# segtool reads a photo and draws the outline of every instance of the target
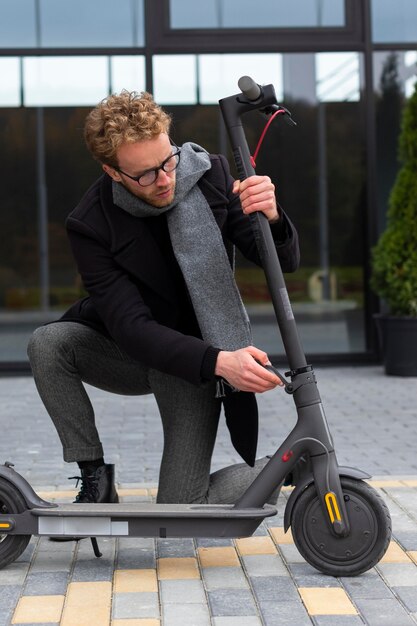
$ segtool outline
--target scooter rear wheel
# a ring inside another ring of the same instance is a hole
[[[4,533],[0,535],[0,569],[13,562],[24,552],[30,540],[31,535],[10,535]],[[18,490],[10,483],[6,480],[0,478],[0,514],[22,513],[27,508],[24,499]]]
[[[303,491],[294,506],[292,520],[292,530],[294,541],[300,553],[308,563],[323,573],[334,576],[356,576],[368,570],[377,564],[387,550],[391,536],[391,519],[388,509],[381,496],[371,487],[363,481],[342,477],[341,482],[350,525],[350,534],[346,537],[338,537],[331,532],[317,494],[314,483]]]

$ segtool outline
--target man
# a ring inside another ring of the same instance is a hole
[[[232,180],[225,157],[209,154],[197,144],[185,143],[180,149],[169,140],[170,118],[154,101],[150,94],[123,91],[100,102],[87,117],[84,136],[90,152],[101,164],[105,174],[95,182],[69,216],[66,224],[73,253],[88,296],[72,306],[59,321],[37,329],[29,342],[28,352],[37,388],[62,440],[65,461],[79,463],[82,482],[76,502],[117,502],[112,466],[105,464],[92,406],[82,383],[127,396],[154,393],[161,416],[165,438],[159,480],[157,502],[234,502],[264,465],[264,459],[255,462],[257,419],[255,394],[270,390],[282,382],[263,366],[269,363],[267,354],[252,345],[248,321],[232,273],[233,244],[249,259],[260,264],[248,214],[261,210],[268,218],[284,272],[296,270],[299,259],[297,233],[286,215],[277,205],[273,185],[267,176],[253,176],[242,182]],[[210,465],[222,404],[234,445],[246,462],[210,474]]]

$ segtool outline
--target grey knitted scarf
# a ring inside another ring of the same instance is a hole
[[[114,203],[134,216],[145,218],[167,212],[167,222],[174,253],[182,272],[193,305],[203,338],[214,347],[231,351],[250,345],[252,341],[249,320],[238,290],[219,228],[216,223],[212,212],[197,182],[211,166],[209,155],[203,148],[193,143],[187,143],[182,146],[180,162],[176,172],[176,185],[174,201],[169,205],[162,208],[153,207],[132,194],[122,185],[113,181],[113,199]]]

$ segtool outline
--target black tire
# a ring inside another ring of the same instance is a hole
[[[0,534],[0,569],[15,561],[25,550],[30,540],[31,535],[16,535]],[[26,504],[20,492],[10,483],[7,480],[0,478],[0,514],[15,513],[20,513],[27,509]]]
[[[350,534],[346,537],[336,537],[329,529],[314,483],[310,485],[303,491],[294,505],[292,519],[292,530],[294,541],[300,553],[308,563],[323,573],[334,576],[356,576],[375,566],[386,552],[391,538],[391,520],[388,508],[380,495],[364,481],[341,477],[341,483],[350,524]]]

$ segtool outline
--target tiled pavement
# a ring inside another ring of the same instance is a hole
[[[382,561],[370,571],[356,578],[332,578],[319,573],[305,562],[295,548],[290,533],[284,535],[282,517],[289,489],[282,490],[276,517],[268,518],[250,539],[98,539],[103,558],[95,559],[89,541],[60,544],[34,538],[17,562],[0,571],[0,626],[19,624],[78,626],[311,626],[411,626],[417,622],[417,380],[385,377],[380,367],[319,368],[316,373],[340,463],[354,465],[375,474],[372,483],[386,500],[393,520],[393,541]],[[3,429],[0,441],[0,462],[10,460],[43,497],[69,502],[75,493],[64,480],[78,470],[62,462],[58,440],[39,401],[31,378],[0,378],[0,418]],[[114,396],[89,388],[96,410],[108,462],[115,462],[122,501],[149,501],[154,497],[161,444],[161,431],[153,399]],[[261,413],[260,455],[271,452],[292,426],[295,416],[291,398],[279,390],[259,397]],[[215,453],[213,470],[237,460],[222,424]]]

